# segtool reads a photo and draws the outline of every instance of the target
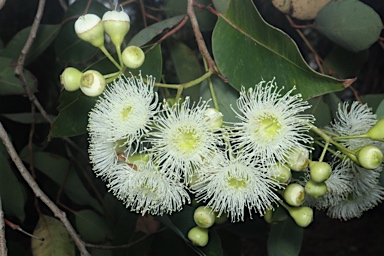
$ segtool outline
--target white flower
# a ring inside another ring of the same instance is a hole
[[[192,185],[192,189],[196,194],[197,201],[204,201],[207,206],[211,208],[213,212],[217,212],[219,217],[223,213],[230,215],[233,222],[238,221],[243,221],[245,208],[248,208],[250,215],[252,215],[252,211],[258,212],[260,216],[264,215],[267,208],[273,208],[271,204],[280,200],[274,191],[280,187],[278,181],[270,178],[267,171],[249,158],[237,157],[230,155],[229,157],[223,154],[220,161],[217,154],[213,163],[203,167],[199,172],[199,178],[196,183]]]
[[[343,136],[359,135],[364,134],[377,122],[376,116],[368,106],[367,104],[362,104],[356,101],[354,101],[350,107],[349,103],[339,104],[337,113],[336,114],[337,117],[331,125],[327,128]],[[350,139],[340,140],[342,145],[352,150],[365,145],[372,144],[372,141],[368,139],[359,138]]]
[[[152,147],[149,151],[153,153],[155,161],[162,166],[161,171],[169,176],[178,179],[183,176],[186,182],[190,180],[193,170],[201,167],[203,160],[208,161],[213,156],[220,138],[219,133],[214,133],[211,129],[211,124],[215,120],[208,120],[205,116],[205,112],[208,107],[208,102],[201,102],[190,105],[190,99],[186,98],[182,105],[176,104],[171,107],[167,104],[163,104],[163,111],[159,113],[155,121],[154,129],[147,141],[151,143]]]
[[[93,165],[93,169],[97,176],[102,176],[103,179],[107,177],[112,169],[116,164],[118,159],[116,149],[118,143],[105,141],[103,138],[96,136],[90,138],[89,143],[90,141],[89,151],[88,149],[90,161]]]
[[[139,78],[131,77],[121,77],[111,85],[107,89],[97,102],[94,108],[90,111],[88,129],[90,137],[100,137],[109,142],[115,142],[121,140],[126,140],[126,145],[135,145],[127,148],[126,152],[135,153],[134,147],[139,145],[136,143],[149,131],[151,126],[153,117],[158,112],[157,103],[158,101],[157,94],[153,92],[153,87],[154,81],[151,77],[147,77],[148,83],[144,83],[140,74]]]
[[[143,215],[147,213],[154,215],[162,215],[165,213],[169,214],[176,211],[180,211],[185,203],[190,203],[190,199],[188,194],[182,184],[168,178],[163,174],[159,172],[157,167],[151,162],[137,161],[134,168],[127,164],[118,164],[110,175],[110,182],[108,185],[110,189],[117,198],[121,200],[132,210]]]
[[[348,199],[342,201],[335,205],[330,207],[327,212],[328,216],[346,221],[352,218],[357,218],[361,216],[363,212],[371,209],[384,199],[384,188],[379,185],[375,185],[368,191],[363,195],[357,196],[350,195]]]
[[[314,121],[313,116],[308,114],[299,114],[310,107],[306,101],[302,101],[301,94],[291,95],[294,89],[288,91],[285,95],[281,95],[281,90],[278,90],[276,85],[273,80],[267,83],[263,81],[256,85],[254,91],[251,87],[247,92],[243,87],[240,93],[240,97],[237,101],[237,106],[240,113],[235,112],[241,122],[233,124],[238,130],[234,135],[233,141],[237,149],[261,158],[265,161],[272,162],[278,161],[285,162],[289,154],[289,150],[296,147],[300,147],[307,143],[311,142],[311,137],[306,134],[309,129],[305,123],[310,123]]]

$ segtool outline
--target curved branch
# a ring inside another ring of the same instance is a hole
[[[7,250],[5,236],[5,228],[4,217],[4,213],[2,209],[2,205],[1,196],[0,197],[0,255],[7,255]]]

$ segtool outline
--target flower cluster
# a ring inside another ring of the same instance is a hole
[[[285,164],[293,148],[308,148],[312,138],[307,135],[309,128],[307,124],[313,122],[313,116],[301,113],[309,107],[308,102],[302,101],[300,95],[292,95],[293,89],[283,94],[273,81],[267,83],[263,81],[248,90],[242,89],[237,104],[236,114],[240,122],[223,124],[221,113],[209,107],[209,101],[192,102],[188,97],[171,105],[164,101],[161,105],[153,88],[153,79],[148,76],[145,83],[141,76],[135,77],[131,76],[118,79],[105,91],[89,114],[89,154],[95,173],[106,181],[110,190],[132,210],[143,214],[147,213],[158,215],[181,210],[183,205],[190,202],[190,196],[195,195],[196,199],[203,202],[218,216],[224,214],[231,217],[232,221],[244,221],[247,209],[251,218],[253,213],[263,216],[267,209],[273,209],[275,204],[280,200],[277,190],[283,189],[290,179],[281,180],[279,170],[285,168],[289,171]]]

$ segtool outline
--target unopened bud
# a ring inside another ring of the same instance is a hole
[[[293,183],[291,184],[289,184],[284,191],[283,197],[288,204],[292,206],[299,206],[304,202],[305,198],[305,191],[303,186],[299,184]]]
[[[192,244],[196,246],[203,247],[207,245],[209,240],[208,229],[199,227],[200,226],[197,226],[193,228],[188,232],[188,238],[192,243]]]
[[[122,53],[122,60],[125,66],[131,69],[135,69],[139,67],[143,64],[145,59],[145,55],[143,51],[139,47],[135,46],[127,46]]]
[[[325,162],[311,161],[309,165],[310,173],[310,179],[318,183],[323,182],[329,179],[330,175],[331,177],[332,170],[331,166],[327,163]]]
[[[383,152],[377,147],[373,145],[368,145],[363,147],[357,152],[356,156],[358,161],[361,166],[367,169],[373,170],[380,166],[383,160]]]
[[[110,37],[113,44],[119,47],[122,43],[126,34],[127,34],[130,28],[130,19],[128,15],[124,12],[123,11],[119,12],[115,10],[111,11],[108,11],[104,14],[102,19],[104,26],[105,33]]]
[[[212,226],[215,222],[215,216],[211,209],[204,206],[199,206],[194,212],[194,220],[196,224],[200,227],[204,228],[208,228]]]
[[[272,171],[272,178],[276,180],[281,183],[288,183],[291,179],[292,175],[291,171],[287,166],[280,163],[275,163],[277,164],[272,165],[271,169]]]
[[[299,226],[304,228],[308,226],[313,220],[313,209],[309,208],[311,207],[302,206],[300,207],[290,207],[288,210],[290,215],[296,223]]]
[[[85,14],[87,15],[80,16],[76,21],[74,26],[76,33],[80,39],[90,43],[96,47],[100,47],[104,45],[104,28],[100,18],[96,15],[92,14]]]
[[[205,120],[209,123],[212,130],[216,130],[222,127],[223,123],[223,114],[218,110],[214,108],[209,108],[204,111]]]
[[[286,163],[289,168],[294,171],[302,171],[306,169],[308,165],[309,161],[309,153],[308,149],[301,147],[297,147],[299,148],[294,148],[290,150],[288,156],[286,160],[287,161]]]
[[[384,142],[384,118],[381,118],[374,126],[370,128],[366,134],[370,139]]]
[[[305,192],[315,198],[318,198],[326,194],[327,192],[327,186],[325,182],[323,182],[317,183],[310,179],[306,184],[305,187]]]
[[[77,69],[72,67],[67,67],[60,76],[60,80],[62,85],[64,86],[65,90],[70,91],[75,91],[79,89],[80,88],[81,78],[83,74],[82,72]]]
[[[92,97],[100,95],[104,90],[106,86],[106,82],[102,74],[95,70],[89,70],[85,72],[84,73],[81,79],[81,84],[80,88],[83,93],[88,96],[92,96]]]

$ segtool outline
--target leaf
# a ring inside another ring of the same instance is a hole
[[[45,123],[49,122],[39,113],[35,113],[32,117],[32,113],[16,113],[12,114],[0,114],[2,116],[15,122],[26,124],[36,123],[35,124]],[[52,121],[55,117],[56,116],[50,115],[49,116]]]
[[[26,57],[25,61],[25,65],[27,65],[34,61],[53,41],[56,37],[62,25],[40,25],[37,32],[36,36]],[[0,55],[3,57],[7,57],[12,59],[17,60],[24,46],[28,39],[30,33],[31,27],[27,27],[17,33],[7,45]]]
[[[344,86],[342,82],[316,72],[307,65],[300,54],[296,45],[285,33],[269,25],[263,20],[255,7],[250,0],[245,1],[233,0],[230,4],[229,8],[226,14],[220,17],[213,32],[212,41],[213,53],[220,72],[227,78],[232,87],[239,91],[242,85],[246,88],[252,87],[262,79],[271,80],[276,76],[276,81],[279,86],[284,86],[286,90],[290,89],[295,85],[297,88],[296,93],[301,93],[304,99],[308,99],[320,95],[334,91],[342,90]],[[350,84],[354,80],[345,80],[344,84]]]
[[[80,90],[73,92],[69,92],[62,89],[59,99],[60,104],[58,108],[59,112],[58,116],[55,118],[51,127],[50,134],[53,137],[61,137],[74,136],[78,135],[83,134],[86,130],[88,119],[88,113],[95,104],[98,97],[91,97],[85,96]]]
[[[62,223],[58,220],[52,217],[45,215],[41,215],[33,233],[34,236],[45,239],[42,241],[32,238],[31,243],[32,255],[35,256],[70,256],[76,254],[75,249],[75,245],[70,237],[68,232]]]
[[[376,111],[383,100],[384,96],[384,94],[371,94],[369,95],[365,95],[360,97],[360,99],[363,103],[367,103],[367,104],[372,110],[374,112]]]
[[[375,113],[376,113],[377,117],[378,120],[382,118],[384,118],[384,100],[382,100]]]
[[[203,71],[197,58],[196,55],[188,46],[181,42],[173,42],[175,43],[170,43],[169,48],[174,67],[178,78],[178,83],[186,83],[198,78],[199,76],[203,75]],[[190,96],[192,100],[197,101],[201,98],[199,92],[201,83],[189,88],[185,89],[183,92],[184,95]]]
[[[212,0],[213,3],[216,10],[221,13],[225,13],[227,10],[229,6],[230,2],[230,0]]]
[[[351,51],[358,52],[367,49],[375,42],[379,39],[382,28],[383,30],[383,25],[380,16],[369,6],[357,0],[343,0],[341,1],[332,1],[323,7],[319,12],[315,20],[316,28],[331,40],[337,44]]]
[[[51,153],[43,152],[33,152],[33,162],[34,166],[60,186],[64,185],[63,186],[64,191],[72,201],[80,205],[87,205],[100,212],[104,212],[98,202],[88,191],[80,179],[77,173],[68,160],[60,156]],[[23,161],[30,163],[29,154],[24,154],[22,157]]]
[[[110,232],[108,226],[103,218],[99,215],[93,211],[89,210],[83,210],[81,211],[75,212],[75,216],[76,226],[81,236],[85,241],[93,243],[100,243],[106,241],[107,237],[109,237]]]
[[[0,57],[0,95],[25,95],[26,93],[20,80],[20,79],[15,76],[15,65],[14,61],[10,58]],[[34,93],[37,91],[37,87],[36,80],[32,74],[28,70],[24,69],[24,72],[27,80],[27,84],[28,84],[32,93]]]
[[[220,112],[223,114],[223,120],[227,122],[235,122],[240,121],[236,117],[235,113],[231,107],[234,107],[236,110],[236,102],[239,97],[239,92],[237,91],[228,84],[224,83],[221,79],[216,76],[212,76],[211,79],[216,96]],[[200,92],[201,96],[204,100],[208,100],[212,98],[210,90],[208,86],[202,86]],[[213,102],[211,101],[209,106],[213,107]]]
[[[105,13],[108,9],[100,3],[96,1],[78,0],[70,5],[64,17],[65,22],[62,27],[61,31],[59,33],[55,42],[55,51],[59,59],[64,62],[73,63],[83,63],[92,58],[96,53],[101,51],[99,49],[86,42],[81,40],[77,35],[74,29],[74,24],[77,18],[81,15],[86,14],[83,12],[87,11],[100,17]],[[88,5],[90,1],[90,5]],[[87,6],[89,7],[87,10]]]
[[[285,220],[271,225],[271,229],[268,240],[268,256],[292,256],[299,255],[301,248],[302,241],[303,237],[303,233],[304,229],[297,226],[291,217]]]
[[[314,115],[315,119],[315,123],[314,124],[318,127],[324,127],[328,125],[329,125],[332,120],[332,114],[330,109],[328,105],[324,102],[322,97],[317,97],[319,98],[313,98],[308,101],[309,103],[312,107],[306,111],[304,112]]]
[[[173,17],[153,24],[145,28],[139,32],[132,38],[128,44],[128,46],[134,45],[137,46],[142,46],[149,42],[150,41],[155,37],[163,32],[165,29],[170,28],[180,23],[184,16],[185,15],[180,15]]]
[[[6,157],[0,152],[0,196],[5,214],[15,216],[22,222],[24,221],[25,217],[25,213],[24,206],[25,208],[27,194],[24,187],[22,185],[23,183],[18,180],[9,163]]]

